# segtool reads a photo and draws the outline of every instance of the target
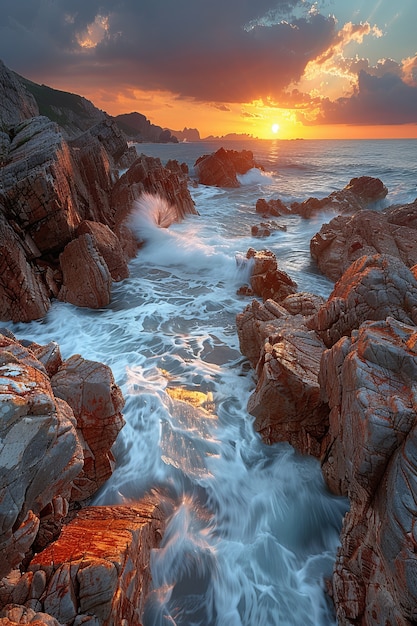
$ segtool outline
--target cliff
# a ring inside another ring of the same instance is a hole
[[[168,201],[174,208],[171,220],[179,220],[195,209],[187,184],[187,174],[174,162],[168,169],[156,158],[145,163],[146,176],[140,164],[145,162],[134,149],[128,147],[125,136],[112,119],[104,115],[97,124],[88,125],[96,118],[96,111],[82,99],[60,95],[65,121],[67,130],[39,113],[39,109],[26,83],[22,82],[2,64],[0,70],[0,121],[1,135],[0,196],[0,320],[27,321],[42,317],[48,311],[52,299],[57,298],[79,306],[102,307],[110,302],[112,282],[128,277],[128,260],[137,253],[139,243],[127,224],[129,214],[143,192],[154,194]],[[129,174],[130,192],[126,195],[123,181],[119,181],[120,168],[135,167]],[[89,114],[74,122],[75,110],[71,102]],[[70,140],[66,138],[70,130],[78,136]],[[42,93],[51,95],[47,88],[42,88]],[[85,125],[90,127],[80,132]]]

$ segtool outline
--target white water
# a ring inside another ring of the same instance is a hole
[[[41,343],[58,340],[65,359],[74,353],[109,364],[126,398],[124,413],[126,423],[115,446],[117,469],[97,498],[97,504],[133,502],[150,492],[157,494],[168,517],[168,527],[160,548],[153,552],[151,565],[154,588],[145,611],[144,626],[171,624],[179,626],[328,626],[335,621],[324,591],[324,578],[331,576],[345,502],[330,495],[325,488],[317,461],[297,455],[288,444],[264,445],[254,431],[252,417],[246,413],[246,403],[255,383],[251,369],[239,351],[234,319],[249,301],[236,295],[236,289],[247,280],[247,268],[236,265],[236,254],[244,254],[249,246],[271,248],[277,255],[280,264],[298,283],[300,289],[327,295],[333,285],[317,273],[309,258],[309,239],[319,229],[323,216],[307,221],[297,217],[285,218],[287,232],[278,231],[265,241],[251,238],[249,225],[260,222],[253,209],[258,196],[303,199],[309,195],[327,195],[329,187],[342,188],[356,172],[346,172],[340,161],[341,146],[334,147],[332,166],[328,146],[318,167],[311,155],[311,143],[303,142],[310,151],[292,143],[280,162],[270,146],[262,154],[268,166],[268,173],[250,172],[236,191],[200,187],[191,189],[200,215],[191,217],[167,230],[158,228],[142,206],[134,221],[146,243],[130,266],[131,277],[115,285],[111,306],[95,312],[56,302],[44,321],[11,327],[19,338],[26,337]],[[141,152],[172,151],[165,157],[181,159],[181,151],[186,149],[190,161],[211,148],[196,146],[141,146]],[[416,166],[412,171],[410,155],[403,154],[411,174],[393,187],[395,198],[413,200]],[[178,389],[200,392],[205,402],[200,408],[171,396]],[[317,183],[319,166],[325,170],[319,190],[299,196],[293,191]],[[359,172],[367,175],[366,162],[377,168],[364,148],[363,163],[357,155]],[[285,178],[278,167],[288,161]]]

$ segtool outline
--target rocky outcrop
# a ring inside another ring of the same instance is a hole
[[[112,446],[124,422],[120,412],[123,405],[123,398],[109,368],[102,364],[85,360],[77,355],[63,362],[57,345],[39,346],[35,344],[24,345],[13,338],[0,334],[0,369],[1,373],[0,398],[1,413],[0,482],[0,542],[2,558],[0,562],[0,579],[22,562],[32,549],[43,547],[58,533],[72,503],[88,500],[108,478],[113,468]]]
[[[322,211],[327,211],[339,214],[347,214],[351,215],[368,209],[372,209],[386,197],[388,193],[387,189],[380,179],[368,176],[354,178],[341,190],[334,191],[330,195],[320,199],[315,197],[311,197],[302,202],[294,202],[288,207],[281,199],[271,199],[267,201],[263,198],[258,199],[256,203],[256,212],[265,215],[282,216],[290,214],[300,215],[305,218],[309,218]]]
[[[247,252],[245,258],[240,261],[250,264],[250,287],[243,287],[239,290],[239,294],[244,295],[255,295],[259,296],[264,300],[271,299],[281,303],[288,295],[296,293],[297,286],[287,273],[279,269],[276,257],[272,251],[266,250],[257,251],[251,247]]]
[[[4,134],[6,137],[8,128],[15,126],[25,119],[39,115],[39,108],[33,96],[25,87],[21,82],[16,74],[7,68],[0,59],[0,89],[1,113],[0,136]],[[0,165],[3,152],[1,148],[3,143],[0,138]]]
[[[237,178],[237,174],[244,174],[252,168],[257,168],[264,169],[254,159],[252,151],[246,150],[238,151],[221,148],[214,153],[199,157],[194,165],[199,184],[221,187],[239,187],[240,184]]]
[[[389,318],[378,322],[365,322],[349,337],[344,337],[323,355],[320,371],[321,386],[330,407],[330,439],[324,459],[323,470],[327,481],[334,492],[349,496],[351,504],[350,511],[345,518],[333,581],[333,592],[339,624],[364,624],[371,626],[393,623],[405,626],[415,623],[417,602],[417,575],[416,536],[417,504],[416,438],[417,431],[415,399],[417,387],[416,328]]]
[[[417,267],[408,269],[399,259],[388,255],[375,255],[359,258],[340,279],[326,302],[299,294],[290,295],[281,304],[268,300],[262,304],[255,301],[236,317],[241,351],[249,359],[257,374],[257,385],[248,402],[248,409],[255,417],[255,426],[266,442],[288,441],[302,452],[320,457],[326,482],[334,493],[349,497],[350,509],[345,518],[331,589],[336,608],[338,623],[344,626],[394,624],[409,626],[416,621],[417,591],[416,523],[417,515],[416,428],[417,346]],[[401,212],[401,219],[407,220],[407,213]]]
[[[76,429],[76,422],[73,412],[67,404],[54,396],[49,377],[44,367],[31,351],[12,339],[0,334],[1,385],[0,390],[1,413],[0,484],[0,541],[2,558],[0,562],[0,577],[4,576],[14,567],[19,565],[36,539],[43,509],[57,497],[69,499],[73,480],[81,473],[83,465],[83,453]]]
[[[124,420],[121,412],[124,405],[124,400],[120,389],[115,383],[111,370],[106,366],[100,363],[86,360],[78,355],[74,355],[64,362],[51,378],[51,385],[55,397],[60,398],[66,402],[72,408],[77,424],[77,431],[83,450],[84,464],[83,471],[73,482],[72,501],[84,501],[91,497],[106,481],[110,476],[114,468],[114,459],[111,449],[118,435],[124,424]]]
[[[43,317],[48,310],[52,299],[57,298],[79,306],[102,307],[110,303],[112,282],[128,277],[127,261],[137,253],[139,243],[125,221],[143,191],[163,197],[174,207],[175,219],[180,220],[188,213],[196,213],[187,185],[188,177],[179,164],[171,162],[171,169],[163,167],[159,159],[138,158],[134,148],[128,148],[125,137],[114,122],[103,114],[98,117],[100,121],[69,141],[64,138],[62,128],[45,116],[39,116],[35,104],[18,77],[1,65],[1,89],[7,97],[0,100],[1,142],[0,189],[0,320],[27,321]],[[133,161],[137,161],[130,173],[118,183],[120,162],[124,167],[132,165]],[[6,104],[10,101],[21,107],[19,115],[12,116]],[[61,100],[71,107],[74,103],[72,98]]]
[[[280,199],[271,199],[267,201],[263,198],[259,198],[256,203],[255,211],[263,215],[280,216],[287,215],[291,213],[291,209],[286,206]]]
[[[0,625],[30,623],[48,626],[91,624],[126,624],[140,626],[144,602],[150,586],[149,552],[159,545],[163,530],[162,515],[154,501],[144,500],[128,506],[92,506],[75,511],[85,505],[110,476],[114,463],[111,448],[124,423],[121,413],[124,400],[109,368],[103,364],[86,360],[77,355],[63,361],[58,345],[52,342],[45,346],[19,341],[5,331],[0,336],[0,551]]]
[[[328,348],[344,336],[348,336],[366,320],[383,320],[390,316],[407,324],[417,325],[417,281],[415,275],[399,259],[386,255],[375,255],[362,257],[352,264],[335,286],[327,301],[309,322],[309,327],[317,331]]]
[[[332,211],[338,214],[348,213],[350,214],[365,210],[384,199],[388,193],[387,189],[380,179],[368,176],[362,176],[353,179],[341,190],[333,192],[328,196],[322,199],[310,198],[300,203],[295,202],[291,204],[291,211],[305,217],[310,217],[319,211]]]
[[[318,377],[321,356],[326,347],[315,332],[307,328],[306,323],[308,318],[298,312],[303,311],[309,314],[316,309],[321,301],[308,294],[297,294],[297,306],[290,295],[281,305],[269,299],[263,305],[254,300],[237,318],[237,328],[241,352],[249,359],[257,374],[257,385],[248,402],[248,410],[255,418],[255,428],[267,443],[287,441],[302,452],[320,456],[328,425],[328,406],[321,398]],[[289,300],[289,310],[297,311],[294,315],[285,308],[286,300]],[[300,303],[300,299],[306,302],[305,308]]]
[[[133,506],[91,507],[81,510],[75,519],[66,526],[58,540],[32,559],[27,573],[29,593],[25,603],[52,616],[61,624],[78,625],[89,618],[89,623],[105,626],[113,624],[140,626],[144,602],[150,586],[150,576],[149,563],[151,550],[159,545],[163,530],[162,516],[155,503],[144,500]],[[43,580],[37,592],[32,589],[35,576]]]
[[[122,114],[114,117],[113,119],[129,140],[136,142],[147,142],[145,141],[160,143],[178,143],[178,140],[174,132],[151,123],[146,117],[146,116],[137,112],[131,112],[133,113]]]
[[[407,205],[396,207],[391,207],[382,212],[368,211],[351,216],[339,216],[334,218],[328,223],[323,225],[320,230],[312,239],[310,243],[310,249],[312,257],[321,271],[332,280],[338,280],[353,262],[364,255],[383,254],[399,257],[409,268],[417,263],[417,201]]]

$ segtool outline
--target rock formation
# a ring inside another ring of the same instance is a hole
[[[238,151],[221,148],[214,153],[199,157],[194,165],[199,184],[223,187],[239,187],[240,184],[237,178],[237,174],[243,174],[253,168],[264,169],[254,159],[252,151],[246,150]]]
[[[332,280],[338,280],[353,262],[363,255],[386,254],[398,257],[410,268],[417,263],[417,201],[410,204],[396,207],[391,207],[381,212],[373,211],[366,211],[350,216],[339,216],[334,218],[328,223],[323,225],[320,230],[312,239],[310,243],[311,255],[322,272]]]
[[[45,116],[40,116],[34,99],[18,76],[0,65],[0,120],[1,124],[0,199],[0,320],[27,321],[43,317],[50,307],[51,299],[58,298],[78,306],[101,307],[110,303],[112,282],[128,277],[127,261],[137,253],[138,243],[126,224],[126,218],[143,191],[161,196],[174,206],[177,220],[196,210],[187,186],[187,175],[178,164],[171,163],[171,169],[163,167],[159,159],[138,158],[135,150],[127,146],[125,136],[112,120],[103,114],[97,117],[100,121],[83,132],[79,128],[75,138],[66,141],[60,126]],[[131,172],[119,181],[119,166],[131,166],[137,160]],[[64,99],[70,108],[75,106],[73,99]],[[18,107],[18,112],[8,105],[9,101]]]
[[[363,323],[351,337],[344,337],[323,355],[320,372],[323,392],[330,406],[330,439],[324,459],[323,470],[328,483],[335,492],[349,496],[351,508],[344,521],[333,581],[333,591],[339,624],[364,624],[371,626],[394,623],[403,626],[414,624],[417,617],[417,589],[416,522],[417,518],[416,417],[417,362],[416,357],[417,329],[388,317],[385,321]]]
[[[15,340],[11,334],[0,334],[0,405],[1,421],[0,470],[0,624],[20,624],[29,621],[41,624],[97,624],[126,623],[139,626],[143,603],[150,584],[149,561],[151,549],[159,544],[163,523],[155,502],[141,501],[134,506],[94,507],[83,508],[111,474],[114,463],[111,448],[124,423],[121,413],[124,400],[109,368],[103,364],[85,360],[77,354],[63,361],[58,345],[52,343],[46,346]]]
[[[268,250],[257,251],[251,247],[247,252],[245,258],[240,261],[251,265],[250,287],[243,287],[239,290],[239,294],[244,295],[255,295],[259,296],[264,300],[271,299],[277,302],[281,302],[289,295],[297,292],[297,286],[287,273],[279,269],[276,257],[274,253]]]
[[[349,497],[351,507],[344,522],[332,584],[332,592],[339,624],[373,626],[392,623],[408,626],[416,622],[417,590],[416,524],[417,516],[416,426],[417,346],[417,267],[409,269],[397,258],[385,254],[361,257],[344,273],[326,302],[303,294],[290,295],[279,304],[270,300],[262,303],[254,301],[236,318],[241,349],[256,370],[258,383],[248,402],[248,409],[255,417],[255,426],[266,442],[289,441],[301,452],[316,455],[321,461],[327,484],[334,493]]]
[[[320,210],[329,210],[339,214],[347,213],[352,214],[366,209],[384,199],[388,193],[387,189],[380,179],[368,176],[363,176],[352,179],[342,190],[333,192],[328,196],[322,199],[310,198],[300,203],[291,203],[291,211],[305,217],[309,217]]]

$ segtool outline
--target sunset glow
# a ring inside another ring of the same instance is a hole
[[[141,2],[133,6],[123,3],[108,11],[96,0],[74,10],[70,0],[62,0],[53,12],[40,0],[32,0],[27,14],[10,4],[7,17],[0,26],[0,57],[7,66],[30,80],[84,96],[111,115],[136,111],[146,116],[151,123],[173,130],[181,130],[185,127],[198,129],[202,138],[233,133],[262,138],[417,138],[417,59],[414,28],[417,18],[417,3],[408,2],[402,11],[388,3],[347,3],[341,0],[310,2],[303,0],[264,0],[258,7],[232,0],[227,5],[217,0],[202,8],[187,0],[178,7],[164,0],[145,9]],[[160,5],[164,5],[164,21],[160,17]]]

